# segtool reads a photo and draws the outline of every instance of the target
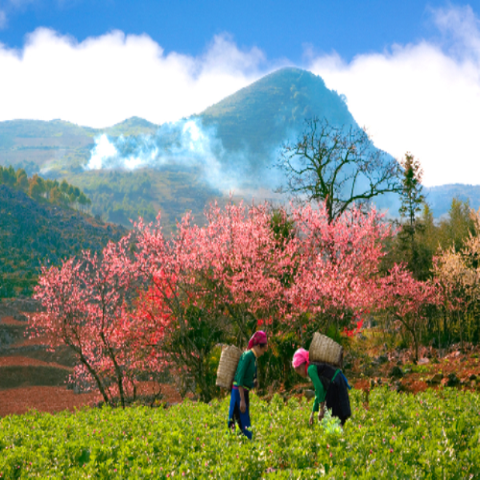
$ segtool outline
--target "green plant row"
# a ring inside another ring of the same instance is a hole
[[[33,412],[20,416],[9,416],[0,420],[0,478],[138,479],[195,478],[241,479],[280,478],[334,478],[463,479],[480,478],[480,399],[479,394],[448,389],[440,392],[430,391],[416,395],[399,394],[382,387],[371,392],[368,410],[363,405],[362,391],[352,391],[353,416],[343,430],[326,425],[307,426],[311,403],[292,398],[286,405],[278,394],[268,403],[253,395],[251,407],[253,424],[253,442],[226,430],[228,399],[208,404],[187,402],[167,408],[132,407],[125,410],[107,408],[65,412],[54,415]]]

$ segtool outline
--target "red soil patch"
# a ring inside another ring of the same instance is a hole
[[[429,387],[425,381],[413,380],[411,381],[406,383],[406,390],[412,393],[417,393],[425,391]]]
[[[183,401],[183,399],[179,393],[175,388],[174,386],[167,384],[165,384],[161,386],[161,391],[164,396],[163,399],[164,400],[171,404],[174,403],[179,403]]]
[[[355,389],[363,390],[364,391],[368,391],[371,389],[370,380],[364,379],[362,380],[356,381],[353,386],[354,386]]]
[[[30,410],[35,409],[39,411],[52,413],[64,410],[73,411],[75,407],[79,408],[85,405],[92,404],[96,395],[93,393],[79,394],[75,394],[72,390],[68,390],[64,387],[46,386],[38,386],[34,387],[27,387],[4,390],[0,392],[0,416],[2,417],[11,414],[23,414]]]
[[[71,370],[71,368],[52,362],[47,362],[39,360],[33,358],[18,356],[12,356],[10,357],[0,357],[0,367],[5,366],[50,366],[64,369]]]
[[[0,323],[3,324],[9,325],[22,326],[26,327],[28,322],[16,320],[12,317],[11,316],[1,317]]]
[[[22,414],[34,409],[41,412],[53,413],[65,410],[73,411],[84,406],[91,406],[98,400],[98,396],[95,392],[89,393],[77,394],[65,387],[57,386],[37,386],[35,387],[26,387],[4,390],[0,391],[0,417],[12,414]],[[172,385],[163,384],[159,386],[163,395],[162,401],[166,401],[170,404],[181,402],[182,398],[178,392]],[[137,394],[151,394],[155,386],[150,382],[142,382],[139,386]]]

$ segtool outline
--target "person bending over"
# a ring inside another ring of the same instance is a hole
[[[311,426],[314,421],[314,414],[318,411],[318,420],[321,421],[325,413],[325,403],[327,408],[331,409],[332,415],[339,418],[342,426],[351,415],[351,410],[348,392],[350,387],[346,378],[340,369],[323,363],[309,363],[309,352],[301,348],[294,353],[292,364],[296,372],[304,378],[309,377],[314,385],[315,395],[315,399],[309,422]]]

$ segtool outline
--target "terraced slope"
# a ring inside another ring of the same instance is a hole
[[[95,403],[98,399],[95,392],[82,392],[75,386],[67,384],[67,380],[73,369],[76,359],[71,350],[65,346],[51,349],[46,338],[29,339],[25,336],[28,326],[28,316],[39,312],[39,304],[30,298],[0,300],[0,417],[12,414],[22,414],[32,409],[51,413],[66,410],[71,410]],[[163,383],[160,387],[164,400],[170,404],[182,402],[182,398],[174,385]],[[148,395],[154,387],[156,391],[159,385],[153,385],[149,382],[140,382],[138,386],[138,395]]]
[[[61,347],[51,351],[49,345],[40,339],[33,341],[26,339],[25,335],[27,331],[28,322],[25,314],[31,314],[38,311],[39,305],[31,299],[3,300],[0,304],[0,390],[22,387],[41,386],[65,386],[68,377],[76,360],[66,347]]]

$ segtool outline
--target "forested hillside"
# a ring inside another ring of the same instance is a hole
[[[169,168],[164,170],[148,169],[139,169],[134,171],[112,170],[101,170],[70,174],[68,180],[80,186],[92,201],[92,213],[108,221],[122,225],[128,229],[132,226],[131,220],[135,221],[141,216],[147,221],[153,221],[160,211],[162,215],[162,222],[169,231],[174,227],[177,220],[188,210],[192,211],[196,217],[201,217],[204,208],[210,201],[223,198],[222,192],[214,189],[199,179],[199,172],[195,170]]]
[[[9,297],[21,294],[30,294],[35,284],[42,265],[51,264],[58,265],[63,258],[77,254],[83,249],[99,251],[111,240],[119,240],[126,232],[123,227],[107,224],[72,209],[33,199],[22,191],[3,184],[0,188],[0,297]]]
[[[0,165],[0,185],[4,185],[23,192],[35,200],[61,206],[67,206],[80,209],[86,208],[92,203],[79,188],[69,184],[63,179],[61,183],[56,180],[45,180],[40,176],[36,174],[29,178],[25,170],[20,168],[16,170],[11,166],[3,168]]]

